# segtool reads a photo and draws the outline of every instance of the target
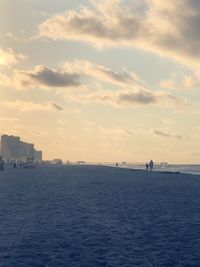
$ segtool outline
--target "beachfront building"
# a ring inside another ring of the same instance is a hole
[[[42,152],[40,151],[35,150],[34,145],[34,144],[29,143],[21,141],[19,137],[14,136],[2,135],[1,138],[1,155],[4,161],[7,162],[12,162],[10,161],[17,162],[25,162],[28,160],[34,160],[34,159],[39,162],[43,161],[42,160]]]
[[[34,154],[35,156],[34,150],[35,152],[34,145],[35,144],[30,144],[26,142],[20,141],[20,146],[19,161],[25,162],[23,161],[25,161],[29,158],[30,159],[34,159]]]
[[[8,161],[17,161],[19,158],[19,149],[20,139],[19,137],[4,135],[2,135],[1,138],[1,152],[3,160]]]
[[[42,151],[34,150],[34,157],[35,161],[41,163],[42,161]]]
[[[27,158],[32,159],[34,159],[34,154],[35,156],[34,150],[35,152],[34,145],[35,144],[26,143],[27,157]]]
[[[22,141],[20,141],[20,161],[25,162],[27,158],[27,150],[26,143]]]

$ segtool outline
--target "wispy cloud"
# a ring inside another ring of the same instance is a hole
[[[173,105],[177,107],[183,106],[187,104],[187,100],[175,96],[168,92],[164,92],[156,90],[150,90],[146,84],[133,72],[128,72],[118,73],[104,66],[95,64],[85,60],[74,60],[66,63],[61,68],[61,70],[53,70],[45,66],[37,66],[32,70],[23,71],[17,70],[13,70],[13,77],[9,78],[0,73],[0,84],[4,86],[13,86],[17,89],[42,88],[56,88],[56,94],[58,94],[66,97],[68,101],[75,101],[89,103],[93,103],[93,102],[110,105],[117,107],[139,106],[156,105],[169,106]],[[120,85],[114,90],[110,90],[108,84],[104,84],[105,81],[115,85],[115,84]],[[97,78],[100,82],[99,87],[94,89],[91,85]],[[74,89],[75,87],[81,89],[76,91],[62,90],[62,88],[70,88]],[[58,110],[62,110],[63,108],[53,104],[53,107]]]
[[[133,86],[138,88],[144,85],[144,82],[140,79],[136,73],[124,71],[122,73],[118,73],[106,67],[101,65],[97,65],[89,61],[85,60],[79,60],[75,59],[65,63],[60,70],[55,70],[43,65],[35,66],[33,70],[13,70],[13,72],[8,79],[8,77],[0,73],[0,81],[1,85],[8,86],[15,85],[16,88],[30,88],[32,87],[49,88],[80,87],[84,85],[84,83],[88,83],[97,79],[102,82],[108,82],[120,86],[124,85]]]
[[[59,105],[54,102],[40,103],[29,101],[15,100],[17,101],[5,101],[1,102],[1,105],[7,107],[5,108],[20,110],[18,111],[25,112],[44,111],[55,111],[65,110],[59,106]]]
[[[125,129],[124,128],[124,132],[129,135],[134,135],[136,134],[132,131]]]
[[[10,79],[8,76],[1,73],[0,74],[0,85],[3,86],[7,87],[13,84],[11,80],[12,80],[11,76]]]
[[[52,102],[50,103],[55,110],[59,111],[63,111],[65,109],[56,103],[54,102]]]
[[[160,136],[168,138],[174,138],[178,140],[181,140],[182,138],[180,135],[174,134],[169,133],[162,130],[156,129],[154,129],[153,132],[154,134]]]
[[[178,98],[174,96],[169,93],[161,92],[153,92],[149,90],[144,89],[139,91],[133,90],[122,90],[114,92],[110,91],[102,90],[97,92],[91,93],[72,96],[71,97],[73,100],[83,102],[87,102],[91,103],[95,102],[99,103],[112,105],[116,107],[137,106],[157,105],[161,105],[170,106],[168,105],[182,106],[186,105],[186,101],[184,99]]]
[[[165,79],[164,79],[161,81],[160,82],[161,87],[172,90],[177,89],[187,89],[196,88],[200,86],[200,74],[196,72],[192,75],[188,75],[181,73],[172,73],[169,78]]]
[[[123,84],[130,85],[137,85],[141,82],[137,74],[132,72],[127,72],[125,69],[122,73],[118,73],[102,65],[98,65],[86,60],[82,60],[74,59],[74,60],[70,62],[66,62],[63,67],[67,72],[71,72],[78,73],[81,75],[85,75],[91,77],[104,81],[110,82],[116,84],[125,85]]]

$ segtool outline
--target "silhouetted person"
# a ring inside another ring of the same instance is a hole
[[[148,162],[147,164],[146,162],[146,170],[148,170],[149,166]]]
[[[118,166],[118,162],[116,162],[116,168]]]
[[[154,166],[154,163],[152,159],[149,163],[150,170],[152,171]]]
[[[1,160],[0,165],[0,170],[3,171],[4,169],[4,162],[5,161]]]

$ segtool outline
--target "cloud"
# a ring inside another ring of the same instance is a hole
[[[170,138],[174,138],[178,140],[180,140],[183,138],[181,136],[176,134],[172,134],[162,131],[163,130],[154,129],[153,132],[154,134],[160,136]]]
[[[129,72],[117,73],[104,66],[95,64],[86,60],[76,60],[76,59],[70,62],[66,62],[59,71],[53,70],[45,66],[36,66],[32,71],[23,71],[15,70],[13,73],[13,77],[9,79],[5,76],[0,74],[0,84],[6,86],[14,85],[16,89],[38,88],[57,88],[56,93],[65,97],[69,100],[87,103],[93,103],[93,102],[110,105],[117,107],[139,106],[156,105],[168,106],[172,105],[181,106],[188,104],[185,99],[174,96],[168,92],[156,91],[150,90],[142,80],[134,72]],[[117,86],[116,90],[110,89],[101,84],[98,89],[91,86],[92,82],[97,79],[102,82],[106,81],[120,86],[120,91]],[[67,92],[62,90],[62,88],[68,88],[79,87],[79,93],[76,89],[76,92],[67,90]],[[56,104],[51,104],[56,110],[63,110],[63,108]],[[86,81],[83,79],[87,78]]]
[[[125,129],[124,128],[124,132],[129,135],[135,135],[135,133],[129,130]]]
[[[68,87],[82,87],[81,91],[86,90],[83,87],[84,78],[86,83],[88,83],[88,79],[92,80],[97,79],[104,82],[109,82],[113,84],[122,85],[127,85],[137,87],[143,86],[144,82],[140,80],[136,73],[128,72],[125,70],[121,73],[117,73],[106,67],[101,65],[97,65],[89,61],[85,60],[79,60],[75,59],[70,62],[67,62],[63,65],[61,70],[53,70],[46,66],[42,65],[37,66],[32,70],[14,70],[12,74],[9,78],[6,76],[0,73],[0,84],[6,86],[10,86],[14,84],[16,88],[25,88],[36,87],[50,88],[55,87],[59,88]]]
[[[59,105],[54,102],[52,102],[50,103],[55,110],[59,111],[63,111],[65,109],[63,108]]]
[[[23,36],[18,37],[20,36],[17,35],[12,33],[12,32],[8,32],[7,31],[6,36],[12,40],[20,42],[25,42],[23,43],[36,39],[34,38],[30,37],[32,38],[27,38]],[[20,33],[22,34],[25,32],[21,33],[23,32]]]
[[[33,68],[33,70],[16,70],[16,69],[11,72],[9,77],[1,73],[0,74],[0,85],[7,87],[13,87],[16,89],[39,88],[47,89],[52,88],[69,88],[80,87],[83,91],[84,89],[81,80],[82,76],[80,74],[73,72],[70,69],[69,71],[63,70],[55,70],[43,65],[38,65]]]
[[[19,63],[20,61],[25,59],[26,58],[23,54],[17,53],[14,52],[11,48],[5,49],[0,48],[0,66],[10,67],[12,65]]]
[[[153,92],[149,90],[145,89],[144,89],[136,91],[137,90],[122,90],[115,92],[108,91],[102,90],[97,92],[81,95],[72,96],[71,99],[82,102],[87,102],[91,103],[95,102],[103,104],[107,104],[112,105],[116,107],[140,106],[155,105],[161,105],[170,106],[168,105],[183,106],[187,104],[186,100],[173,96],[169,93],[157,92]]]
[[[63,67],[67,72],[73,71],[75,73],[79,73],[80,75],[84,75],[98,79],[102,81],[105,81],[110,82],[116,84],[137,85],[141,82],[137,74],[132,72],[128,72],[125,70],[121,73],[119,73],[115,72],[108,68],[102,65],[98,65],[86,60],[79,60],[75,59],[71,62],[66,62]]]
[[[119,46],[129,46],[147,50],[158,54],[164,56],[175,59],[190,66],[194,66],[199,65],[200,49],[200,4],[199,0],[178,0],[174,1],[162,0],[141,0],[139,6],[137,1],[129,1],[129,4],[120,0],[101,0],[93,2],[93,7],[82,7],[79,11],[71,10],[61,14],[57,14],[46,20],[38,26],[39,37],[49,38],[55,40],[73,40],[90,43],[96,47]]]
[[[2,86],[6,86],[7,87],[11,85],[12,84],[11,79],[7,76],[1,73],[0,74],[0,85]]]
[[[38,67],[37,65],[33,71],[17,71],[16,74],[16,78],[22,86],[28,86],[33,87],[31,86],[48,87],[76,87],[80,85],[80,77],[78,74],[74,73],[69,73],[60,71],[56,71],[49,68],[47,66],[39,65]]]
[[[160,82],[161,87],[165,88],[166,89],[187,89],[196,88],[200,86],[200,77],[199,73],[195,73],[192,75],[187,75],[180,73],[172,73],[168,79],[164,79],[161,81]]]
[[[1,102],[1,105],[6,107],[7,108],[11,109],[15,109],[22,112],[26,112],[43,111],[53,111],[58,110],[56,111],[65,110],[62,108],[57,104],[55,102],[39,103],[28,101],[17,100],[15,101],[5,101]]]

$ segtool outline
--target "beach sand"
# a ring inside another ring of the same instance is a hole
[[[35,169],[8,169],[0,173],[0,266],[7,267],[53,266],[80,266],[84,267],[107,266],[200,266],[200,176],[195,176],[188,174],[152,172],[97,166],[40,166]]]

